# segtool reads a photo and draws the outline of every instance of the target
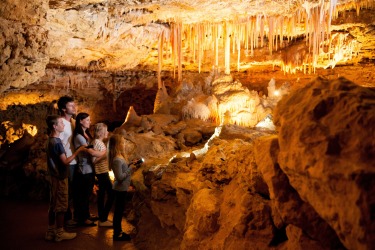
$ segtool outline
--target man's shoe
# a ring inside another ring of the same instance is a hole
[[[78,226],[89,227],[96,226],[96,223],[95,222],[88,219],[83,222],[78,223]]]
[[[55,238],[55,233],[56,235],[55,230],[56,229],[48,229],[48,230],[45,235],[45,240],[50,241],[54,240]]]
[[[113,235],[113,240],[116,241],[131,241],[131,239],[130,235],[127,234],[123,232],[121,232],[121,233],[117,235]]]
[[[71,220],[66,221],[65,224],[66,227],[76,227],[78,223],[75,221],[71,219]]]
[[[96,221],[100,218],[98,216],[91,214],[90,213],[90,217],[88,219],[92,221]]]
[[[113,223],[107,220],[108,221],[101,222],[100,220],[98,223],[99,226],[102,227],[112,227],[113,225]]]
[[[56,231],[55,241],[58,242],[62,241],[63,240],[70,240],[75,238],[77,234],[75,233],[69,233],[63,230],[64,229],[60,229]]]

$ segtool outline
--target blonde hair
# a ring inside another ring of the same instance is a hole
[[[113,134],[109,139],[107,149],[108,147],[107,154],[107,155],[109,170],[112,170],[112,163],[114,158],[119,156],[124,158],[127,163],[129,162],[125,153],[125,149],[122,145],[121,142],[124,141],[125,143],[125,139],[122,136],[118,134]]]
[[[94,130],[94,138],[97,139],[104,135],[105,131],[106,129],[107,131],[107,125],[103,123],[97,123],[96,125],[95,123]]]

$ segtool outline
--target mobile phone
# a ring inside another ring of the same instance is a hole
[[[87,148],[87,149],[95,147],[93,145],[89,145],[85,147]]]

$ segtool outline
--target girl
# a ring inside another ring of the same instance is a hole
[[[125,154],[125,139],[121,135],[115,134],[110,137],[108,144],[108,161],[110,169],[112,169],[114,173],[115,179],[113,186],[114,191],[115,195],[115,208],[113,220],[113,226],[114,230],[113,241],[130,241],[131,239],[130,235],[123,233],[121,223],[126,201],[129,196],[128,193],[131,179],[131,175],[136,166],[131,167],[127,164],[128,160]]]
[[[101,157],[93,157],[92,160],[94,164],[95,168],[95,173],[98,180],[98,190],[97,201],[99,220],[98,226],[112,227],[113,223],[108,220],[108,215],[111,209],[113,203],[114,197],[114,193],[112,189],[112,183],[110,179],[109,174],[108,162],[105,154]],[[102,140],[108,138],[108,133],[107,126],[103,123],[97,123],[94,128],[94,135],[95,139],[93,140],[92,144],[95,150],[102,152],[106,152],[107,149]],[[105,203],[105,197],[107,193],[107,199]]]
[[[76,126],[73,133],[74,139],[74,145],[76,149],[83,146],[88,149],[78,154],[78,167],[77,171],[74,176],[78,176],[74,180],[74,189],[76,190],[76,194],[73,201],[74,205],[74,214],[79,226],[95,226],[96,224],[90,219],[89,204],[90,195],[91,196],[94,184],[94,172],[93,165],[91,159],[92,156],[101,157],[105,154],[104,150],[103,152],[97,151],[92,148],[87,148],[89,144],[92,137],[89,131],[89,129],[91,122],[89,114],[85,113],[79,113],[76,118]]]

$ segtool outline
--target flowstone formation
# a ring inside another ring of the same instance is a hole
[[[192,79],[185,79],[175,92],[170,96],[166,95],[163,89],[159,90],[155,103],[155,107],[170,107],[167,112],[182,116],[183,119],[200,119],[204,121],[212,121],[218,125],[227,124],[234,124],[247,127],[262,126],[268,128],[273,125],[268,126],[264,123],[260,124],[259,123],[272,115],[272,111],[280,99],[289,92],[289,83],[285,82],[277,89],[274,79],[271,79],[267,87],[268,95],[260,95],[256,90],[250,90],[242,85],[240,81],[235,79],[230,75],[223,74],[214,70],[204,80],[204,82],[199,81],[197,82]]]

